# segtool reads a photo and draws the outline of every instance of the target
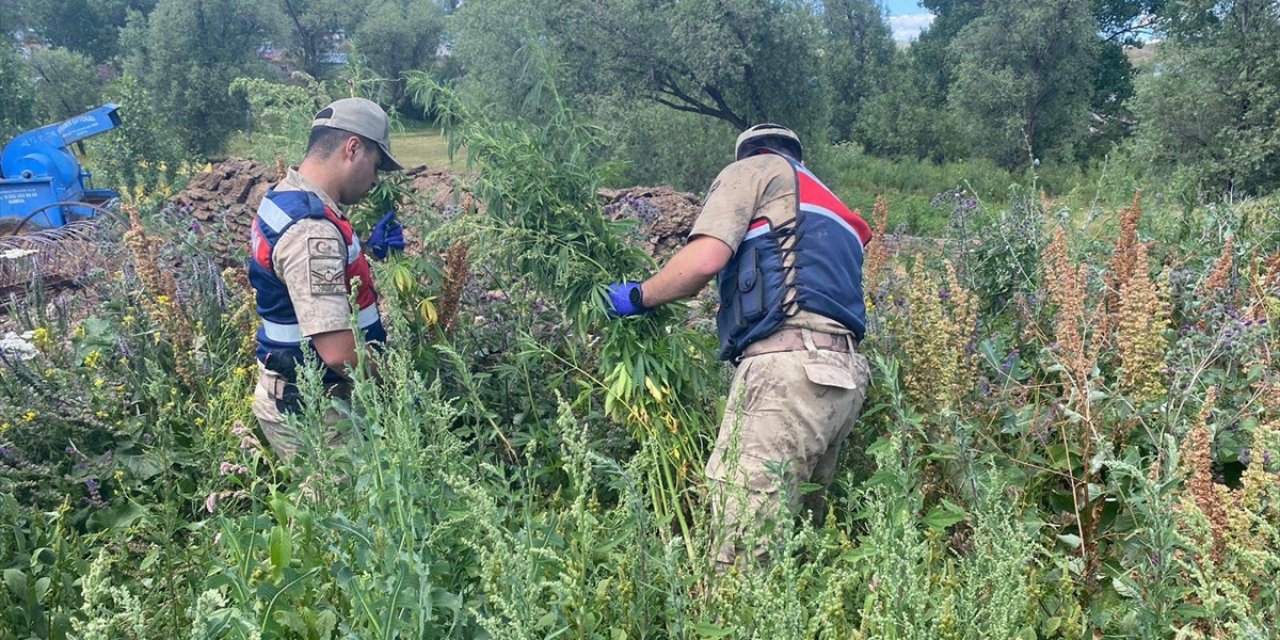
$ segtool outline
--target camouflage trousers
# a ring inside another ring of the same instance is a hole
[[[791,517],[802,504],[820,518],[825,511],[823,492],[834,476],[841,443],[847,438],[862,409],[871,375],[867,359],[853,348],[848,353],[817,349],[807,337],[804,350],[761,354],[745,358],[737,368],[715,446],[707,462],[708,494],[712,519],[712,548],[719,571],[743,559],[742,554],[749,549],[760,561],[767,561],[768,528],[780,518]],[[819,485],[822,489],[801,497],[799,489],[805,482]]]
[[[281,392],[283,378],[276,373],[268,370],[259,362],[259,379],[255,389],[252,410],[272,450],[283,460],[287,462],[300,452],[304,446],[303,439],[296,429],[285,421],[285,413],[280,409]],[[341,419],[341,413],[330,407],[325,414],[324,437],[330,446],[338,446],[347,438],[333,426]]]

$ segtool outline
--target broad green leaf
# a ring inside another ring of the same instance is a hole
[[[954,505],[943,505],[930,510],[923,520],[926,525],[932,529],[939,530],[943,530],[965,519],[965,513]]]
[[[4,582],[14,596],[20,597],[24,596],[27,589],[28,578],[20,569],[10,569],[5,569],[3,573]]]
[[[732,629],[728,629],[707,623],[703,622],[698,622],[693,625],[694,632],[705,638],[719,638],[728,637],[735,631]]]
[[[269,546],[271,564],[277,569],[282,569],[288,566],[291,560],[291,555],[292,549],[291,538],[287,530],[280,526],[276,526],[270,535]]]

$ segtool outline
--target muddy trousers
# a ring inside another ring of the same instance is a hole
[[[802,504],[820,517],[825,513],[823,492],[833,479],[841,443],[847,438],[861,411],[870,379],[869,363],[860,353],[819,350],[811,344],[804,350],[764,354],[745,358],[737,368],[716,443],[707,464],[708,494],[712,521],[712,552],[721,571],[743,559],[748,550],[758,559],[766,562],[770,525],[792,516]],[[815,483],[823,488],[801,497],[798,490],[803,483]]]

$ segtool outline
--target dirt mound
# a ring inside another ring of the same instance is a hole
[[[457,213],[471,209],[476,203],[475,198],[467,188],[465,183],[470,177],[465,174],[456,173],[448,169],[430,169],[423,165],[407,170],[406,176],[411,179],[410,188],[433,209],[448,218]]]
[[[189,220],[192,231],[217,255],[222,266],[239,265],[257,206],[268,189],[280,178],[277,167],[245,158],[231,158],[192,178],[186,189],[173,197],[168,211],[181,220]],[[701,206],[698,196],[664,187],[632,187],[623,189],[602,189],[597,193],[604,212],[614,220],[635,219],[639,221],[637,241],[660,262],[682,246]],[[447,169],[418,166],[407,171],[411,189],[418,194],[424,205],[447,218],[475,207],[483,211],[483,204],[476,201],[466,184],[470,177]]]
[[[641,243],[648,252],[660,261],[666,258],[683,246],[694,221],[701,210],[701,200],[694,194],[676,191],[666,187],[632,187],[623,189],[601,189],[598,193],[606,215],[614,220],[635,219],[640,221],[639,230]]]
[[[225,267],[239,264],[236,257],[245,247],[255,212],[263,196],[281,178],[276,167],[245,158],[231,158],[214,166],[208,171],[193,177],[186,188],[171,200],[171,206],[176,214],[190,218],[192,229],[219,257]]]

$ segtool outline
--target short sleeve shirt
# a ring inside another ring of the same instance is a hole
[[[278,240],[272,254],[275,273],[285,284],[297,317],[301,335],[307,337],[332,331],[349,330],[351,313],[345,275],[347,253],[345,243],[337,227],[327,220],[307,218],[292,224]],[[345,214],[329,196],[291,168],[284,179],[274,187],[276,191],[308,191],[316,194],[327,207],[337,215],[345,218]]]
[[[763,154],[749,157],[731,164],[721,171],[712,185],[702,209],[691,230],[690,237],[709,236],[721,240],[735,253],[744,239],[750,223],[757,218],[768,218],[774,228],[793,219],[798,209],[798,190],[795,171],[787,160],[776,154]],[[808,329],[833,334],[847,334],[851,332],[837,321],[818,314],[802,310],[784,321],[783,326]]]

